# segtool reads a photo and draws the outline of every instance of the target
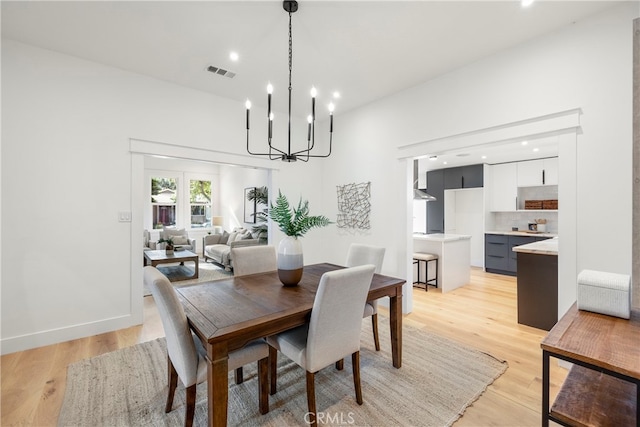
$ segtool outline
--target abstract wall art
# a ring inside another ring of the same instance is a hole
[[[371,204],[370,181],[363,183],[355,183],[337,186],[337,196],[338,206],[337,225],[339,228],[370,229],[370,216]]]

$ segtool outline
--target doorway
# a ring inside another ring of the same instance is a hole
[[[131,167],[131,203],[130,248],[131,257],[130,264],[130,273],[131,293],[130,297],[132,318],[135,323],[139,324],[143,323],[143,284],[141,263],[139,258],[142,234],[144,227],[145,202],[147,197],[145,173],[145,156],[155,156],[183,161],[202,162],[214,164],[221,164],[236,168],[260,169],[267,172],[267,186],[271,195],[271,188],[277,188],[279,176],[279,171],[275,163],[245,155],[240,155],[173,145],[172,144],[134,139],[130,139]],[[272,230],[268,229],[268,236],[269,242],[273,239]],[[243,221],[242,216],[238,221]]]
[[[546,138],[555,138],[557,142],[557,153],[560,160],[560,182],[558,198],[563,200],[562,207],[558,212],[558,229],[562,231],[562,251],[559,255],[559,266],[558,312],[563,315],[576,298],[575,286],[571,286],[577,274],[577,202],[576,198],[577,190],[576,174],[577,166],[577,136],[581,131],[579,119],[581,112],[579,108],[465,133],[407,145],[399,147],[399,159],[405,159],[407,177],[412,176],[414,158],[423,158],[445,153],[452,153],[494,147],[510,143],[520,143],[525,140],[530,141]],[[411,208],[414,202],[411,200],[407,202],[406,225],[406,254],[412,254],[412,234],[413,214]],[[410,256],[406,256],[406,277],[413,277],[413,267]],[[407,309],[411,312],[412,305],[411,296],[407,295]],[[411,188],[412,183],[407,179],[406,185]]]

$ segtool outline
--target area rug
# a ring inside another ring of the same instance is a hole
[[[355,401],[350,359],[346,358],[344,370],[338,372],[332,365],[316,374],[316,394],[319,425],[384,426],[448,426],[455,422],[489,385],[507,369],[507,363],[492,356],[424,331],[404,325],[402,366],[399,370],[392,366],[387,321],[382,317],[380,327],[381,351],[376,353],[373,343],[369,319],[363,319],[361,358],[361,373],[364,404],[360,407]],[[58,422],[59,426],[183,426],[185,391],[181,384],[177,389],[172,413],[164,414],[164,405],[167,393],[166,372],[166,341],[162,338],[68,365],[66,393]],[[270,413],[259,415],[256,364],[245,366],[245,382],[235,385],[231,372],[229,380],[228,426],[304,426],[307,409],[305,372],[280,354],[278,366],[278,392],[270,398]],[[203,384],[197,387],[197,405],[194,426],[205,426],[207,422],[207,387]]]
[[[199,277],[196,279],[185,280],[173,282],[174,287],[178,287],[214,280],[220,279],[232,276],[234,272],[227,271],[222,267],[209,262],[205,263],[202,259],[199,262]],[[150,291],[143,283],[143,296],[151,295]]]

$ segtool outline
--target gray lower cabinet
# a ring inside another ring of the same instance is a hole
[[[525,236],[516,236],[497,234],[485,234],[485,270],[488,272],[515,276],[517,273],[517,253],[513,251],[513,247],[535,242],[546,238],[541,238]]]
[[[509,271],[509,248],[508,235],[485,234],[485,270],[488,272],[503,273],[503,274]]]

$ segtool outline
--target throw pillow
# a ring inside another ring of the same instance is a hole
[[[227,244],[228,240],[230,235],[229,234],[226,230],[224,230],[219,240],[219,244]]]
[[[252,234],[248,231],[246,233],[240,234],[238,235],[237,240],[246,240],[251,239],[253,238]]]
[[[229,244],[235,241],[238,234],[237,232],[232,232],[231,234],[230,232],[227,242],[227,244]]]
[[[189,242],[187,238],[183,236],[173,236],[172,240],[173,238],[174,245],[185,245],[189,244]]]
[[[187,237],[187,234],[185,229],[180,229],[166,228],[167,227],[163,228],[163,235],[165,239],[174,236],[182,236]]]

